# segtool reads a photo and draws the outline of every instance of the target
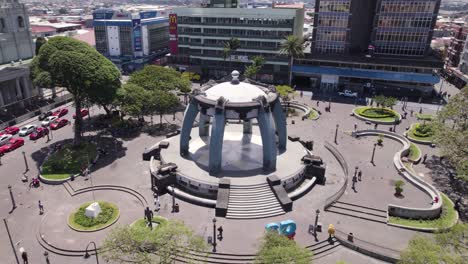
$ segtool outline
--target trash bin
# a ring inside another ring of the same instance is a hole
[[[350,242],[354,242],[354,237],[352,232],[351,231],[348,235],[347,241],[348,240]]]

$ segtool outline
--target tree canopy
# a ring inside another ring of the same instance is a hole
[[[449,231],[445,233],[439,233],[432,237],[418,235],[410,241],[407,249],[401,253],[401,260],[397,263],[402,264],[438,264],[442,263],[447,264],[459,264],[466,263],[466,254],[468,254],[468,250],[465,239],[466,233],[468,230],[468,224],[457,224]]]
[[[43,37],[38,37],[37,39],[36,37],[35,48],[35,53],[36,55],[40,52],[39,51],[43,44],[44,44],[48,41]]]
[[[447,157],[457,170],[457,177],[468,181],[468,101],[468,86],[460,90],[460,93],[452,97],[446,106],[440,111],[439,111],[437,119],[434,125],[435,131],[434,140],[439,146],[443,155]]]
[[[290,99],[290,95],[294,93],[295,91],[290,86],[286,85],[280,85],[276,86],[276,89],[281,98],[285,101],[289,101]]]
[[[300,246],[293,240],[291,240],[284,236],[279,234],[274,231],[267,231],[262,239],[260,247],[257,253],[257,256],[255,262],[265,264],[287,263],[304,264],[308,264],[312,263],[312,252],[307,249]]]
[[[374,97],[373,96],[373,101],[379,106],[383,108],[388,107],[388,108],[392,108],[397,102],[397,99],[393,97],[387,97],[383,95],[379,95]]]
[[[254,77],[256,80],[256,77],[258,73],[263,67],[264,63],[265,65],[265,60],[263,56],[254,56],[252,59],[252,64],[245,67],[245,71],[244,72],[245,76],[249,77],[250,78]]]
[[[190,80],[186,78],[182,78],[182,74],[173,69],[160,66],[152,65],[147,65],[142,70],[134,72],[129,78],[128,82],[139,86],[147,90],[175,91],[179,91],[184,93],[191,91],[191,84]]]
[[[112,263],[160,263],[164,264],[173,263],[175,257],[188,257],[191,250],[201,252],[206,251],[208,247],[202,236],[196,235],[192,229],[179,221],[169,220],[152,230],[148,228],[142,228],[136,225],[132,226],[123,226],[114,228],[107,236],[104,241],[103,246],[106,250],[104,253],[104,258]]]
[[[280,54],[288,55],[289,59],[289,85],[291,85],[292,79],[292,69],[294,57],[295,58],[304,56],[304,39],[300,37],[293,35],[289,35],[281,42],[280,49]]]
[[[67,37],[62,37],[58,36],[51,39],[41,47],[37,56],[33,59],[31,73],[34,83],[46,83],[50,75],[50,86],[61,86],[66,88],[73,96],[76,109],[75,130],[75,144],[79,144],[81,137],[81,126],[82,120],[80,112],[83,102],[96,103],[103,105],[110,104],[113,100],[120,85],[120,72],[113,63],[108,60],[93,48],[83,42]]]

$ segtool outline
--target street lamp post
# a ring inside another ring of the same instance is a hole
[[[339,124],[336,125],[335,136],[334,140],[335,144],[339,144],[337,142],[337,136],[339,125]]]
[[[371,159],[371,163],[374,164],[374,160],[375,152],[377,144],[375,142],[374,145]]]
[[[48,251],[44,251],[43,255],[44,255],[46,263],[49,264],[50,264],[49,258],[49,254]]]
[[[213,218],[212,223],[213,221],[213,252],[216,252],[217,241],[216,232],[216,218]]]
[[[26,169],[25,171],[27,171],[25,172],[29,171],[29,169],[27,159],[24,151],[22,152],[23,156]]]
[[[16,210],[16,205],[14,197],[12,191],[12,186],[10,185],[8,185],[9,192],[12,204],[12,212],[15,208]]]
[[[328,106],[330,113],[331,111],[331,102],[332,98],[330,95],[329,100],[329,106]]]
[[[88,249],[91,244],[93,244],[95,253],[96,261],[97,264],[99,264],[98,254],[97,251],[97,247],[94,241],[91,241],[87,246],[85,252],[84,258],[87,259],[91,256],[88,252]]]
[[[317,238],[317,230],[318,220],[320,211],[318,208],[316,211],[316,214],[314,226],[314,236],[317,242],[318,239]]]
[[[176,185],[172,184],[172,211],[174,214],[175,210],[175,186]]]

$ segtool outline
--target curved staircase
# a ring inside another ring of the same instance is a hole
[[[230,185],[228,208],[226,218],[231,219],[253,219],[271,217],[286,214],[267,182],[254,185]]]

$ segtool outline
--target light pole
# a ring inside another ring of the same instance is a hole
[[[339,124],[336,125],[335,136],[334,140],[335,144],[339,144],[337,142],[337,136],[339,125]]]
[[[216,218],[213,218],[212,223],[213,221],[213,252],[216,252],[217,241],[216,234],[216,220],[217,222]]]
[[[332,98],[330,95],[329,100],[329,106],[328,106],[330,113],[331,111],[331,102]]]
[[[11,185],[8,185],[9,192],[12,204],[12,212],[15,208],[16,210],[16,205],[12,191],[12,189]]]
[[[25,172],[29,171],[29,169],[27,159],[24,151],[22,151],[23,156],[26,169]]]
[[[374,145],[371,159],[371,163],[374,164],[374,160],[375,152],[377,144],[375,142]]]
[[[317,241],[318,241],[317,236],[317,230],[318,220],[320,211],[318,208],[316,211],[316,214],[314,226],[314,236],[316,240]]]
[[[172,211],[174,214],[175,210],[175,186],[176,185],[172,184]]]
[[[84,258],[87,259],[91,256],[88,252],[88,249],[91,244],[95,245],[94,246],[95,255],[96,259],[96,263],[99,264],[98,254],[97,251],[97,247],[95,243],[96,242],[91,241],[87,246],[85,252]]]

